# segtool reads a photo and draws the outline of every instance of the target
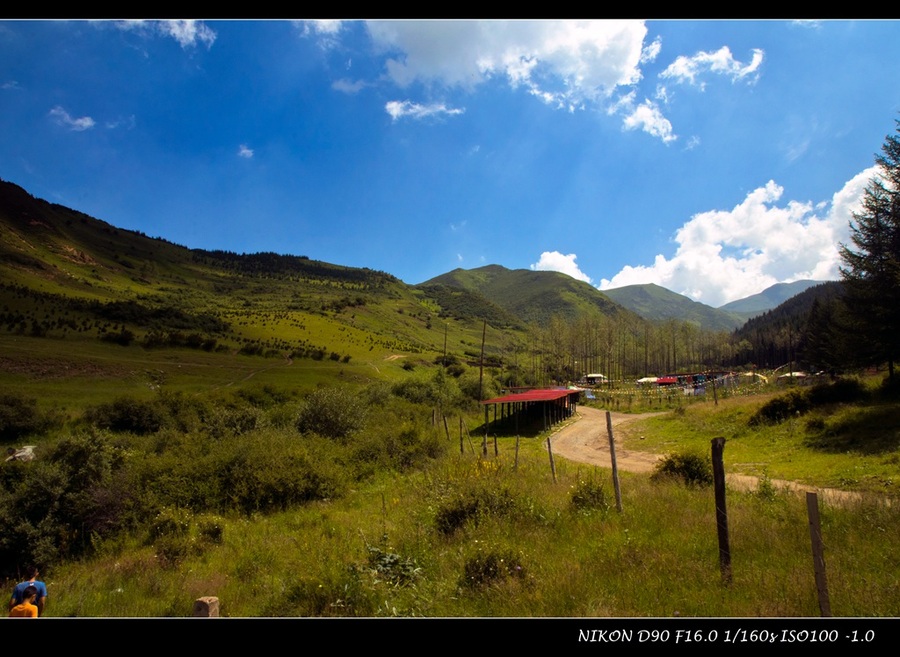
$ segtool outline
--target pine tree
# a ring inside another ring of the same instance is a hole
[[[870,182],[864,193],[861,212],[855,213],[850,226],[852,247],[841,245],[841,255],[844,265],[841,270],[845,286],[845,302],[850,314],[850,336],[858,363],[877,365],[887,362],[890,384],[894,384],[894,365],[900,353],[900,120],[896,134],[887,136],[880,155],[875,158],[880,171]]]

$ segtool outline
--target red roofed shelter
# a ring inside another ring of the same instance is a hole
[[[553,389],[534,389],[523,392],[514,393],[480,402],[485,408],[485,425],[487,429],[489,406],[494,406],[494,422],[498,419],[498,407],[501,420],[523,412],[533,412],[536,407],[540,409],[544,422],[545,429],[554,423],[566,419],[574,414],[581,391],[561,388]]]

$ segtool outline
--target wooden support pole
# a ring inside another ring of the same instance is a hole
[[[606,410],[606,421],[608,437],[610,449],[612,472],[617,511],[622,512],[622,504],[620,486],[617,467],[616,455],[613,431],[610,412]]]
[[[485,429],[482,446],[482,452],[483,456],[487,456],[487,448],[488,426],[488,417],[489,411],[487,405],[485,405],[485,414],[484,427]]]
[[[519,409],[517,408],[515,415],[515,421],[516,437],[515,450],[514,471],[516,471],[518,466],[519,446],[520,437],[519,436]]]
[[[557,483],[554,460],[553,457],[550,437],[548,435],[547,442],[547,447],[549,456],[551,471],[554,483]]]
[[[442,414],[443,425],[444,425],[446,435],[448,442],[451,440],[451,436],[450,436],[448,424],[446,416]]]
[[[732,576],[726,501],[725,474],[723,456],[725,437],[717,437],[712,440],[712,454],[716,511],[716,518],[718,537],[721,577],[724,584],[731,585]]]
[[[824,555],[824,544],[822,539],[817,496],[816,492],[807,492],[806,497],[813,559],[817,592],[821,617],[832,617],[827,582]]]

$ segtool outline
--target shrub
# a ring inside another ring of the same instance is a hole
[[[163,426],[164,416],[157,404],[150,401],[141,401],[128,396],[118,398],[112,402],[88,409],[85,415],[87,420],[100,428],[120,432],[128,431],[138,434],[146,434],[158,432]]]
[[[609,509],[610,505],[606,497],[605,491],[602,483],[592,479],[587,481],[581,480],[574,486],[570,496],[570,506],[573,510],[578,511],[600,510],[605,511]]]
[[[418,579],[422,571],[414,559],[374,546],[367,546],[368,565],[371,572],[377,580],[385,581],[394,587],[402,587]]]
[[[218,516],[206,514],[198,518],[197,523],[200,538],[213,544],[222,544],[224,539],[224,531],[223,520]]]
[[[0,438],[4,441],[13,441],[23,436],[39,433],[47,430],[57,423],[49,416],[41,413],[37,407],[37,400],[15,393],[0,394]]]
[[[757,426],[767,424],[775,424],[781,422],[790,417],[807,412],[810,408],[809,399],[803,390],[793,390],[773,398],[761,406],[749,420],[750,426]]]
[[[487,515],[493,515],[502,516],[511,514],[516,509],[516,500],[512,494],[507,488],[495,489],[487,487],[483,487],[470,491],[461,491],[438,506],[435,521],[436,526],[439,532],[445,535],[449,535],[461,528],[470,520],[477,526],[482,518]]]
[[[230,506],[246,513],[262,511],[285,510],[292,506],[315,500],[327,499],[339,495],[342,485],[340,477],[344,474],[329,469],[329,464],[320,459],[310,458],[301,453],[266,454],[259,450],[255,452],[244,451],[238,454],[220,469],[219,475]]]
[[[854,379],[842,379],[830,384],[821,384],[805,390],[792,390],[770,400],[761,407],[749,420],[750,426],[779,423],[791,417],[803,414],[816,407],[832,404],[850,403],[867,398],[869,394],[862,384]]]
[[[315,433],[328,438],[343,439],[361,428],[365,420],[366,407],[358,393],[342,387],[323,387],[316,390],[307,397],[300,411],[297,421],[298,431]]]
[[[151,523],[149,529],[149,535],[152,542],[165,536],[185,536],[190,532],[192,516],[188,510],[177,508],[165,507],[159,511],[157,515]]]
[[[658,463],[651,478],[656,481],[667,479],[679,479],[689,486],[707,486],[713,484],[713,476],[711,460],[706,456],[693,452],[683,452],[668,455]]]
[[[526,571],[518,555],[509,550],[499,551],[479,552],[465,561],[460,585],[466,588],[473,589],[483,588],[510,579],[524,580],[526,576]]]

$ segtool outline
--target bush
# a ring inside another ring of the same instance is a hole
[[[359,430],[363,425],[367,408],[358,393],[342,387],[323,387],[316,390],[307,397],[300,411],[297,421],[297,429],[302,432],[312,432],[328,438],[342,439]]]
[[[749,426],[758,426],[768,424],[776,424],[785,420],[790,417],[807,412],[810,407],[808,396],[801,390],[793,390],[773,398],[761,406],[749,420]]]
[[[605,491],[602,483],[592,479],[587,481],[581,480],[574,486],[570,496],[570,506],[573,510],[578,511],[600,510],[605,511],[609,509],[610,505],[606,497]]]
[[[503,551],[494,551],[480,552],[466,560],[460,584],[465,588],[474,589],[483,588],[510,579],[524,580],[526,576],[526,571],[518,555],[508,549]]]
[[[88,409],[85,415],[87,420],[100,428],[120,432],[128,431],[141,435],[158,432],[163,426],[164,416],[158,405],[151,401],[141,401],[128,396],[118,398],[112,402]]]
[[[658,463],[651,479],[658,481],[668,479],[678,479],[690,486],[707,486],[713,484],[713,474],[711,460],[706,456],[693,452],[682,452],[668,455]]]
[[[246,513],[273,511],[283,511],[294,505],[338,496],[341,492],[344,473],[329,467],[329,463],[320,458],[312,458],[299,451],[266,454],[262,448],[254,451],[242,451],[220,469],[221,487],[227,496],[230,506]]]
[[[757,426],[765,424],[775,424],[795,416],[803,414],[816,407],[833,404],[850,403],[865,399],[869,396],[868,391],[856,379],[842,379],[830,384],[821,384],[805,390],[792,390],[770,400],[761,407],[749,420],[750,426]]]
[[[385,581],[394,587],[402,587],[415,581],[421,574],[421,569],[415,560],[409,557],[404,557],[399,554],[374,546],[367,546],[368,566],[373,576],[378,580]]]
[[[483,487],[470,491],[462,491],[439,505],[434,522],[439,532],[445,535],[451,535],[471,520],[477,527],[482,517],[488,515],[504,516],[513,513],[516,508],[516,500],[510,491],[506,488],[496,489]]]
[[[0,438],[4,441],[13,441],[23,436],[40,432],[48,428],[52,423],[37,410],[37,399],[30,398],[14,393],[0,394]]]

